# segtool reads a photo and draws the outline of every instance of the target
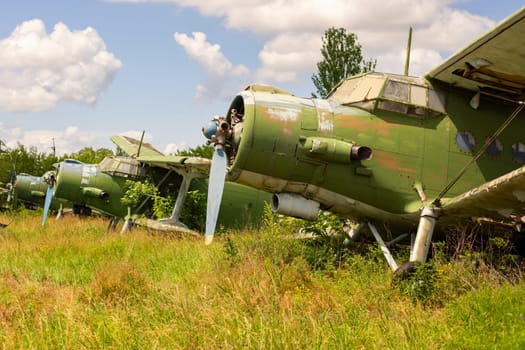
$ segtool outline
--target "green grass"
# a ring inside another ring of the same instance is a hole
[[[517,267],[511,277],[472,259],[435,263],[429,277],[410,282],[392,283],[392,274],[377,249],[353,248],[352,253],[335,260],[329,249],[282,238],[282,230],[275,226],[258,232],[239,232],[221,235],[211,246],[204,246],[202,239],[154,234],[139,228],[125,235],[106,232],[107,223],[101,219],[65,217],[62,221],[49,220],[43,229],[38,216],[22,215],[0,233],[0,348],[9,349],[245,349],[525,349],[525,284]]]

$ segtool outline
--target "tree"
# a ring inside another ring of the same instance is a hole
[[[330,27],[325,33],[322,39],[323,43],[321,50],[323,60],[317,63],[318,74],[312,75],[312,80],[317,90],[319,97],[326,98],[329,92],[342,80],[350,76],[374,70],[377,62],[372,59],[367,61],[363,59],[361,52],[361,46],[357,40],[357,36],[353,33],[347,33],[346,29]],[[312,97],[317,97],[314,93]]]
[[[32,146],[28,148],[18,143],[18,147],[14,149],[6,149],[0,156],[0,182],[6,183],[10,181],[11,177],[11,173],[14,168],[18,174],[25,173],[35,175],[41,175],[46,171],[54,169],[54,165],[58,160],[58,158],[51,154],[39,153],[36,148],[37,147]]]
[[[84,147],[84,148],[74,153],[69,154],[71,155],[66,155],[62,157],[62,159],[69,158],[78,160],[84,163],[91,164],[97,164],[105,158],[105,157],[114,155],[112,151],[106,148],[100,148],[95,150],[91,147]]]
[[[180,156],[192,156],[206,158],[211,159],[213,156],[214,151],[214,147],[207,145],[200,145],[195,148],[191,148],[188,150],[180,150],[175,153],[175,155]]]

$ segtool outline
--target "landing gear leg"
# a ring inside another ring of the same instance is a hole
[[[115,216],[110,219],[107,230],[108,232],[113,231],[115,231],[116,226],[120,219],[120,218]]]
[[[420,217],[420,219],[416,236],[411,252],[409,262],[405,263],[395,271],[395,277],[404,277],[414,271],[416,263],[423,263],[426,261],[431,243],[432,236],[434,231],[436,221],[439,214],[439,209],[432,205],[423,208]]]
[[[387,246],[381,237],[375,226],[370,222],[368,222],[368,224],[369,228],[377,242],[379,243],[382,251],[389,265],[394,273],[397,269],[398,271],[398,266],[390,252]]]
[[[183,178],[179,189],[176,201],[171,216],[168,218],[158,220],[161,222],[170,224],[185,228],[187,228],[187,226],[179,220],[181,211],[186,198],[189,187],[192,180],[193,176],[189,174],[183,174]]]
[[[128,231],[129,230],[131,230],[133,219],[131,215],[131,208],[128,207],[128,214],[125,219],[123,226],[120,232],[121,235]]]
[[[60,205],[56,218],[56,220],[60,220],[62,218],[63,214],[63,204],[60,204]]]

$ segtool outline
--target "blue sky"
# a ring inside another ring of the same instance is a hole
[[[58,154],[74,152],[86,146],[114,148],[108,138],[114,134],[123,133],[138,137],[142,130],[146,130],[146,140],[167,153],[186,147],[194,147],[206,141],[199,130],[211,117],[225,113],[231,99],[240,90],[253,81],[278,86],[300,96],[309,96],[315,89],[310,76],[316,72],[322,35],[329,26],[342,27],[357,34],[365,58],[377,58],[376,70],[402,74],[408,28],[414,27],[410,75],[421,75],[455,51],[466,45],[523,5],[523,1],[411,0],[246,0],[241,2],[230,0],[17,0],[0,3],[0,138],[11,148],[18,144],[37,147],[40,152],[49,152],[54,138]]]

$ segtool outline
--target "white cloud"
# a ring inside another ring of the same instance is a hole
[[[91,104],[95,103],[100,93],[111,81],[122,64],[113,54],[107,51],[104,41],[93,28],[89,27],[81,31],[71,31],[64,23],[57,23],[51,33],[47,33],[43,22],[37,18],[23,23],[16,27],[9,37],[0,40],[0,109],[9,112],[29,112],[49,110],[61,101],[70,101]]]
[[[191,37],[183,33],[174,33],[174,38],[177,43],[183,47],[189,57],[196,61],[207,73],[207,81],[205,85],[201,85],[196,88],[197,98],[204,99],[216,97],[221,95],[226,83],[238,77],[247,75],[250,71],[243,65],[233,65],[224,55],[221,51],[220,45],[208,42],[205,34],[201,32],[193,32]]]
[[[0,123],[0,137],[5,143],[8,148],[17,148],[19,144],[29,147],[36,147],[38,152],[47,153],[52,153],[52,147],[54,141],[57,157],[67,153],[71,153],[76,152],[88,145],[92,145],[97,144],[98,136],[92,132],[81,132],[77,126],[69,126],[62,130],[35,130],[23,131],[19,128],[9,128]]]
[[[167,144],[165,148],[164,149],[163,153],[167,155],[173,154],[179,151],[183,150],[187,150],[189,147],[187,143],[187,142],[184,141],[178,144],[172,143]]]
[[[171,143],[167,144],[162,152],[167,155],[172,154],[180,150],[188,149],[188,143],[185,141],[178,143]],[[143,131],[133,130],[122,132],[117,134],[121,135],[131,137],[137,140],[140,140],[142,136]],[[156,145],[152,142],[154,138],[151,133],[146,132],[144,135],[143,142],[146,142],[152,144],[152,146],[159,150]]]
[[[108,0],[119,2],[171,3],[181,8],[195,8],[202,16],[224,18],[224,27],[241,31],[248,31],[266,40],[258,56],[261,64],[253,76],[259,81],[269,83],[280,83],[297,82],[300,78],[317,72],[316,64],[320,59],[321,38],[328,27],[344,27],[349,32],[356,33],[365,59],[376,58],[378,63],[376,69],[394,73],[403,73],[408,29],[413,26],[411,75],[421,75],[443,60],[447,56],[472,41],[495,24],[492,20],[453,8],[453,3],[465,0],[427,0],[423,1],[403,0],[252,0],[239,1],[231,0],[202,1],[198,0]],[[221,52],[219,46],[206,43],[204,34],[200,33],[192,39],[186,36],[179,38],[178,42],[185,47],[189,56],[199,61],[209,75],[208,82],[197,87],[198,94],[212,96],[220,86],[212,71],[212,54],[220,59],[214,63],[218,72],[224,72],[231,64]],[[222,75],[221,84],[231,77]],[[207,50],[203,53],[196,48]]]
[[[259,58],[262,64],[256,74],[257,81],[264,82],[279,82],[284,83],[297,81],[300,72],[311,71],[312,69],[321,58],[319,49],[321,46],[321,38],[318,34],[306,33],[285,33],[276,36],[265,44],[262,50],[259,54]]]
[[[131,0],[135,2],[155,2],[172,3],[180,7],[192,7],[205,16],[224,18],[224,25],[231,29],[250,32],[267,40],[258,56],[261,64],[253,76],[260,82],[275,83],[297,82],[299,77],[317,72],[316,64],[320,59],[321,38],[328,27],[345,27],[348,32],[356,33],[365,59],[376,58],[378,63],[377,69],[395,73],[403,73],[408,29],[413,26],[411,75],[421,75],[443,60],[446,56],[472,41],[495,24],[492,20],[453,8],[451,4],[461,0],[431,0],[416,2],[409,0],[386,1],[382,0],[252,0],[240,2],[232,0],[201,1],[197,0]],[[198,61],[208,74],[208,82],[197,87],[197,92],[202,96],[217,96],[216,91],[220,89],[230,77],[226,72],[231,72],[232,65],[220,50],[220,46],[207,43],[204,33],[195,33],[192,39],[184,34],[175,33],[176,41],[185,48],[189,56]]]

